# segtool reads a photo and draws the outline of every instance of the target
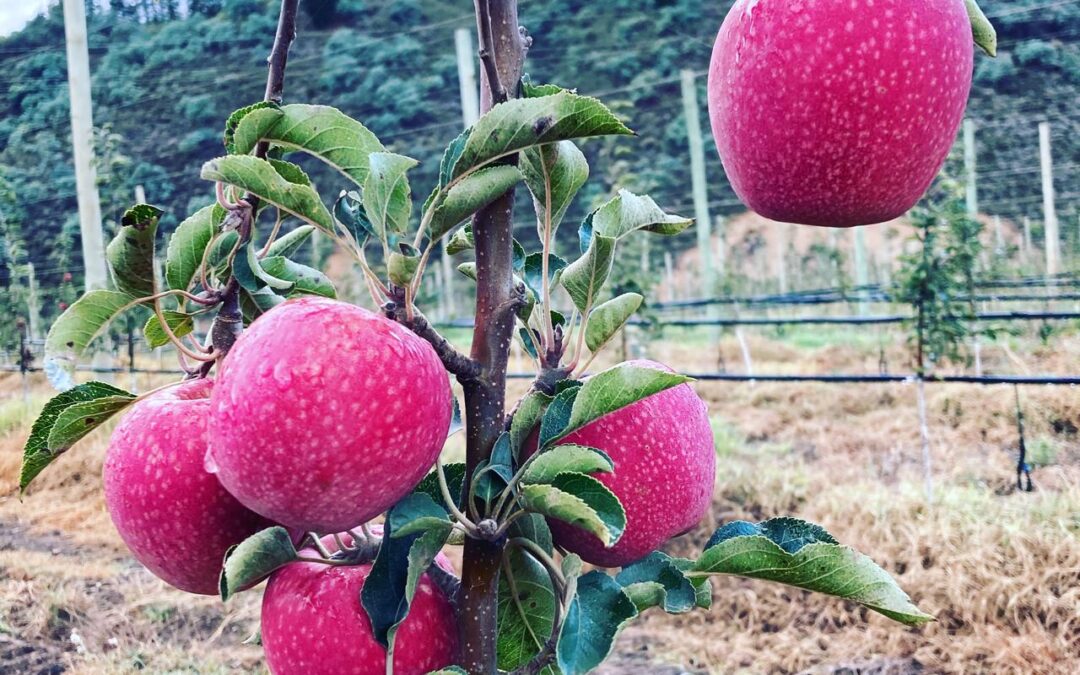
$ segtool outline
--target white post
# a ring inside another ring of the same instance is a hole
[[[470,29],[460,28],[455,31],[455,43],[458,67],[460,95],[464,125],[468,127],[475,123],[479,117],[479,93],[475,76],[475,55],[472,44],[472,35]]]
[[[1039,123],[1040,159],[1042,182],[1046,256],[1046,276],[1052,276],[1058,274],[1060,270],[1059,229],[1055,208],[1050,129],[1049,122]]]
[[[709,214],[706,184],[704,149],[700,121],[695,75],[692,70],[684,69],[681,73],[681,86],[684,114],[690,158],[691,177],[697,236],[697,247],[699,255],[699,268],[701,272],[699,296],[703,298],[711,297],[715,291],[714,286],[711,244],[711,219]]]
[[[933,486],[930,441],[925,394],[924,380],[920,375],[917,379],[917,399],[922,451],[922,460],[924,475],[924,488],[927,501],[931,502],[933,495]]]
[[[966,204],[967,214],[973,218],[978,214],[976,157],[975,134],[975,128],[974,121],[970,119],[964,119],[963,126],[964,159],[966,183]]]
[[[90,76],[84,0],[62,0],[65,26],[73,149],[86,290],[106,288],[108,281],[105,262],[100,203],[97,190],[94,160]]]
[[[1025,216],[1023,218],[1023,243],[1025,256],[1030,256],[1032,248],[1031,222],[1029,217]]]
[[[865,234],[863,228],[857,226],[854,230],[854,260],[856,280],[856,286],[861,287],[867,286],[869,282],[868,265],[865,242]],[[858,307],[858,312],[861,317],[868,313],[868,305],[864,298],[859,300]],[[865,296],[866,291],[863,289],[859,291],[861,299]]]
[[[665,281],[668,289],[668,301],[673,301],[679,298],[676,291],[672,255],[670,251],[665,251],[664,254]]]
[[[788,229],[793,226],[783,223],[773,221],[773,225],[777,233],[775,239],[777,243],[776,262],[776,267],[779,284],[779,294],[786,294],[788,290],[787,263],[788,235]]]
[[[30,339],[34,340],[39,337],[38,326],[40,314],[39,313],[40,309],[38,300],[35,268],[33,263],[27,263],[25,267],[28,284],[28,291],[27,308],[29,316],[28,326]]]
[[[1000,216],[994,216],[995,239],[996,243],[996,252],[999,256],[1005,253],[1006,246],[1005,238],[1004,234],[1002,220]]]

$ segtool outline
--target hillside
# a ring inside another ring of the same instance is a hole
[[[151,201],[166,208],[164,231],[213,197],[208,185],[198,177],[198,166],[221,152],[222,120],[234,109],[261,97],[265,56],[272,40],[276,6],[266,0],[192,0],[186,17],[179,2],[99,1],[89,20],[102,204],[109,233],[141,183]],[[639,137],[586,143],[594,174],[568,221],[573,222],[615,185],[648,192],[668,209],[690,213],[689,174],[678,77],[680,68],[706,69],[713,37],[731,1],[679,0],[614,0],[604,3],[556,0],[522,2],[522,20],[536,40],[528,64],[533,80],[557,82],[599,96],[629,120]],[[471,4],[462,0],[367,2],[360,0],[309,1],[289,67],[286,99],[334,104],[365,123],[396,151],[424,160],[412,179],[417,200],[427,193],[441,150],[461,126],[453,29],[471,26]],[[1080,171],[1080,116],[1074,106],[1080,75],[1080,2],[1057,0],[987,0],[982,4],[998,26],[1002,54],[994,61],[979,55],[970,114],[977,122],[981,203],[985,211],[1014,219],[1031,216],[1036,242],[1042,235],[1036,123],[1052,122],[1059,210],[1067,251],[1076,246]],[[44,296],[45,320],[57,313],[59,301],[72,301],[81,278],[74,178],[71,163],[63,27],[58,5],[19,32],[0,40],[0,285],[4,306],[15,302],[19,281],[12,279],[13,266],[33,261]],[[708,152],[709,198],[717,215],[741,212],[714,152]],[[311,164],[313,177],[329,195],[338,189],[335,179]],[[694,239],[689,234],[665,245],[686,248]],[[521,209],[522,236],[530,228]]]

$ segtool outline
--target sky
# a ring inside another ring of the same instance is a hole
[[[8,35],[20,29],[30,20],[43,12],[52,0],[0,0],[0,37]]]

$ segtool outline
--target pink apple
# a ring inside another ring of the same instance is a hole
[[[453,410],[448,376],[432,347],[407,329],[365,309],[335,300],[310,297],[287,301],[263,315],[242,334],[226,358],[213,393],[208,462],[226,488],[245,506],[286,526],[325,533],[351,529],[379,515],[408,493],[432,467],[446,439]]]
[[[374,638],[370,622],[360,603],[360,594],[372,564],[333,567],[315,563],[293,563],[275,572],[270,578],[263,597],[261,628],[262,643],[269,669],[273,675],[308,675],[317,674],[384,675],[386,668],[386,651]],[[408,616],[398,631],[395,642],[394,671],[395,675],[422,675],[452,664],[457,654],[457,626],[453,609],[445,595],[425,573],[420,579]],[[453,571],[447,558],[440,553],[435,562],[446,571]],[[313,549],[305,549],[300,555],[317,556]],[[346,546],[351,544],[351,538],[344,534]]]
[[[183,591],[210,595],[218,594],[218,579],[226,549],[272,523],[240,505],[204,467],[212,381],[194,380],[160,391],[134,404],[115,429],[109,445],[103,471],[106,506],[122,539],[137,559],[158,577]]]
[[[920,199],[946,158],[962,119],[972,80],[973,36],[964,0],[738,0],[729,12],[716,39],[709,72],[708,95],[712,131],[729,180],[740,199],[762,216],[785,222],[842,227],[882,222],[903,214]]]
[[[710,507],[714,486],[716,457],[713,436],[706,406],[689,384],[682,384],[653,395],[608,414],[561,439],[558,444],[575,444],[601,449],[614,461],[614,472],[593,474],[618,497],[624,508],[627,521],[624,533],[614,546],[607,548],[593,535],[561,521],[549,519],[556,543],[593,564],[605,567],[619,567],[640,559],[673,537],[695,527]],[[641,359],[631,364],[670,371],[665,365]]]

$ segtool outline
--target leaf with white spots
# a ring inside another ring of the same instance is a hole
[[[363,186],[369,172],[369,154],[384,150],[383,146],[371,131],[337,109],[326,106],[299,104],[291,104],[279,107],[273,106],[249,111],[240,118],[232,135],[233,147],[231,152],[248,155],[261,141],[268,141],[277,146],[305,152],[321,160],[358,185]],[[228,145],[229,135],[227,129],[226,136]]]
[[[167,310],[161,312],[165,319],[166,325],[177,338],[181,338],[191,333],[194,329],[194,321],[192,315],[182,312]],[[149,348],[154,349],[169,344],[170,340],[156,314],[150,316],[143,328],[143,334]]]
[[[614,545],[621,536],[626,526],[626,514],[619,500],[607,487],[591,476],[577,473],[563,473],[546,483],[523,485],[520,493],[522,505],[526,510],[563,521],[593,534],[607,547]]]
[[[639,309],[644,300],[642,295],[635,293],[625,293],[599,305],[590,313],[585,334],[585,341],[589,351],[595,354],[607,344],[629,320],[632,315]]]
[[[965,0],[966,8],[971,22],[974,42],[991,57],[996,57],[997,47],[997,37],[996,30],[983,11],[976,0]]]
[[[285,212],[317,227],[332,236],[335,232],[333,219],[313,187],[292,183],[282,177],[268,161],[257,157],[244,155],[231,155],[211,160],[202,166],[201,178],[234,186],[258,197],[262,201],[273,205]]]
[[[564,675],[577,675],[587,673],[605,660],[611,652],[618,633],[627,622],[637,616],[637,611],[633,603],[614,579],[599,570],[593,570],[576,581],[576,594],[570,604],[560,630],[556,652],[558,665]]]
[[[60,374],[73,372],[78,360],[86,354],[88,346],[103,333],[109,324],[123,312],[136,304],[136,298],[124,292],[105,290],[94,290],[86,293],[64,311],[50,328],[45,344],[45,359],[46,371],[53,367]]]
[[[139,204],[125,211],[122,217],[120,230],[106,248],[106,255],[115,286],[120,291],[139,298],[155,294],[154,246],[157,229],[162,210],[147,204]]]
[[[714,533],[701,556],[686,574],[693,577],[721,574],[734,575],[773,581],[850,600],[904,624],[917,625],[934,619],[918,609],[890,575],[866,556],[849,547],[841,545],[821,527],[793,518],[776,518],[755,524],[739,520],[726,524]]]
[[[622,568],[615,579],[634,603],[639,612],[652,607],[662,607],[666,612],[674,614],[688,612],[696,606],[697,594],[695,586],[674,563],[672,558],[661,552],[655,551],[644,558]]]
[[[287,530],[280,526],[274,526],[257,532],[226,552],[222,571],[219,580],[219,590],[222,600],[226,601],[235,594],[252,587],[281,567],[297,560],[298,553]]]
[[[522,483],[549,483],[561,474],[571,472],[590,474],[595,472],[608,473],[614,471],[614,463],[608,455],[599,449],[573,444],[559,445],[534,455],[522,478]]]
[[[46,403],[34,424],[24,445],[19,484],[21,494],[42,470],[75,442],[114,414],[134,401],[134,395],[111,385],[100,382],[88,382],[74,387],[55,396]],[[56,433],[55,441],[51,436]]]

